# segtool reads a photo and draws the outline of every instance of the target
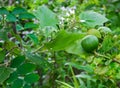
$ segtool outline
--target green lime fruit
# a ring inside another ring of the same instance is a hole
[[[88,35],[84,37],[81,42],[81,45],[86,52],[91,52],[96,49],[97,49],[99,42],[98,38],[96,36],[92,35]]]
[[[101,33],[102,34],[112,34],[112,32],[110,28],[106,27],[99,27],[98,29]]]

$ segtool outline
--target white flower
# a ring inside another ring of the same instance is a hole
[[[63,11],[66,11],[66,8],[65,7],[61,7],[62,12]]]
[[[70,14],[71,13],[66,12],[66,16],[68,16],[69,18]]]

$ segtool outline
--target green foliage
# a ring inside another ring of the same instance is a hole
[[[0,73],[1,71],[0,76],[0,84],[4,84],[3,83],[7,78],[9,78],[10,75],[13,71],[13,69],[8,67],[1,66],[0,69]]]
[[[38,20],[39,20],[40,24],[40,25],[42,28],[47,26],[51,26],[56,27],[56,24],[58,24],[58,21],[55,13],[53,13],[49,8],[48,10],[47,6],[43,5],[39,7],[38,8],[35,12],[36,13],[34,13]]]
[[[82,12],[80,15],[80,19],[82,23],[83,20],[83,24],[84,24],[89,27],[94,27],[100,25],[104,25],[102,24],[108,21],[108,19],[107,18],[100,14],[92,11],[84,11],[86,12]]]
[[[33,73],[26,75],[24,79],[27,83],[32,83],[30,84],[37,82],[39,79],[39,75],[34,73]]]
[[[5,51],[0,51],[0,62],[4,61],[5,57]]]
[[[104,0],[98,1],[100,0],[46,0],[1,0],[0,3],[0,88],[119,88],[120,82],[120,34],[120,27],[119,22],[120,16],[119,12],[120,2],[119,0],[110,1]],[[89,38],[86,36],[90,35],[93,36]],[[86,41],[83,43],[84,40]]]
[[[48,43],[47,46],[49,48],[56,51],[61,50],[63,50],[67,48],[68,47],[77,40],[81,39],[84,35],[85,34],[77,33],[71,33],[64,31],[66,30],[63,30],[59,31],[59,32],[54,40]],[[63,43],[64,43],[64,44],[63,45]]]

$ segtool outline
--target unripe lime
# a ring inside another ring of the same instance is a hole
[[[86,36],[85,36],[81,42],[81,44],[83,48],[86,52],[91,52],[96,49],[97,49],[99,42],[98,38],[96,36],[92,35],[88,35]]]

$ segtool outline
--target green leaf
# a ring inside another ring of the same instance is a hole
[[[46,67],[49,63],[44,59],[41,57],[37,55],[30,53],[26,53],[26,56],[28,59],[29,60],[37,65]]]
[[[0,15],[2,15],[9,14],[8,10],[6,8],[2,7],[0,9]]]
[[[14,14],[9,13],[7,16],[7,21],[10,22],[16,22],[17,20]]]
[[[47,6],[43,5],[39,7],[38,8],[35,12],[34,14],[39,21],[40,22],[40,26],[43,28],[47,26],[52,26],[56,28],[56,24],[58,24],[58,19],[56,18],[56,14],[51,11]]]
[[[94,27],[98,25],[104,25],[102,24],[108,21],[108,20],[105,16],[93,11],[84,11],[86,12],[82,12],[80,15],[80,21],[85,25],[89,27]]]
[[[36,65],[35,65],[31,63],[26,63],[22,64],[21,66],[19,66],[17,70],[18,74],[22,74],[22,75],[32,72],[36,69]]]
[[[11,53],[14,54],[15,54],[19,55],[21,52],[22,51],[18,48],[17,44],[13,43],[15,42],[10,41],[6,41],[5,46],[6,46],[5,49],[9,51],[10,50],[12,49]]]
[[[68,53],[79,55],[86,54],[86,53],[82,47],[81,44],[81,40],[79,40],[75,42],[71,45],[65,49]]]
[[[9,39],[8,38],[7,33],[8,32],[4,30],[3,32],[1,29],[0,34],[0,39],[5,40]]]
[[[24,10],[26,9],[19,7],[17,7],[13,9],[12,13],[16,15],[19,14],[27,12],[27,10]]]
[[[78,78],[80,84],[80,88],[87,88],[84,81],[80,78]]]
[[[107,34],[111,34],[112,32],[110,28],[106,27],[99,27],[98,30],[102,33]]]
[[[64,30],[63,30],[59,31],[59,32],[54,40],[50,42],[47,44],[46,45],[48,49],[51,49],[55,51],[64,50],[68,47],[72,45],[75,41],[80,39],[84,37],[84,34],[78,33],[71,33]]]
[[[18,24],[16,26],[16,30],[19,31],[24,29],[22,25]]]
[[[116,73],[115,77],[116,79],[120,79],[120,72],[118,73]]]
[[[36,17],[32,14],[27,12],[28,13],[23,13],[19,15],[19,19],[32,19]]]
[[[5,58],[6,52],[4,51],[0,51],[0,63],[1,61],[2,63]]]
[[[98,67],[95,69],[95,73],[101,75],[107,74],[106,73],[109,69],[108,70],[108,66],[103,66],[105,67]]]
[[[33,44],[38,44],[39,42],[39,41],[36,35],[34,34],[28,34],[28,37],[35,43]]]
[[[52,35],[58,31],[58,30],[55,29],[57,28],[50,26],[48,27],[44,27],[41,31],[43,36],[44,35],[46,38],[51,37],[51,35]]]
[[[25,84],[23,88],[33,88],[31,86],[26,84],[26,86]]]
[[[76,78],[73,70],[70,64],[70,69],[72,74],[73,82],[75,88],[79,88],[79,84],[77,78]]]
[[[70,85],[64,82],[57,80],[56,81],[56,82],[64,86],[63,88],[75,88]]]
[[[100,52],[104,52],[104,53],[110,50],[114,44],[113,44],[112,40],[112,36],[108,36],[110,35],[106,36],[105,37],[102,43],[102,47],[100,48]]]
[[[18,77],[18,75],[16,71],[14,72],[11,74],[10,73],[10,77],[6,80],[7,81],[5,82],[10,84],[14,82]]]
[[[24,27],[25,29],[34,28],[38,28],[38,25],[33,23],[34,22],[28,22],[26,23],[25,23]]]
[[[23,80],[21,79],[16,79],[11,86],[11,88],[22,88],[23,86]]]
[[[0,84],[1,84],[8,78],[9,78],[10,75],[13,71],[13,69],[8,67],[0,67]]]
[[[39,79],[39,75],[35,73],[31,73],[31,74],[26,75],[24,79],[27,83],[32,83],[30,84],[37,82]]]
[[[80,70],[84,70],[90,73],[93,73],[93,68],[92,70],[91,66],[88,65],[84,66],[74,63],[70,62],[65,64],[68,65],[69,65],[76,68]]]
[[[12,60],[11,63],[11,67],[16,68],[20,66],[25,60],[25,56],[18,56]]]

